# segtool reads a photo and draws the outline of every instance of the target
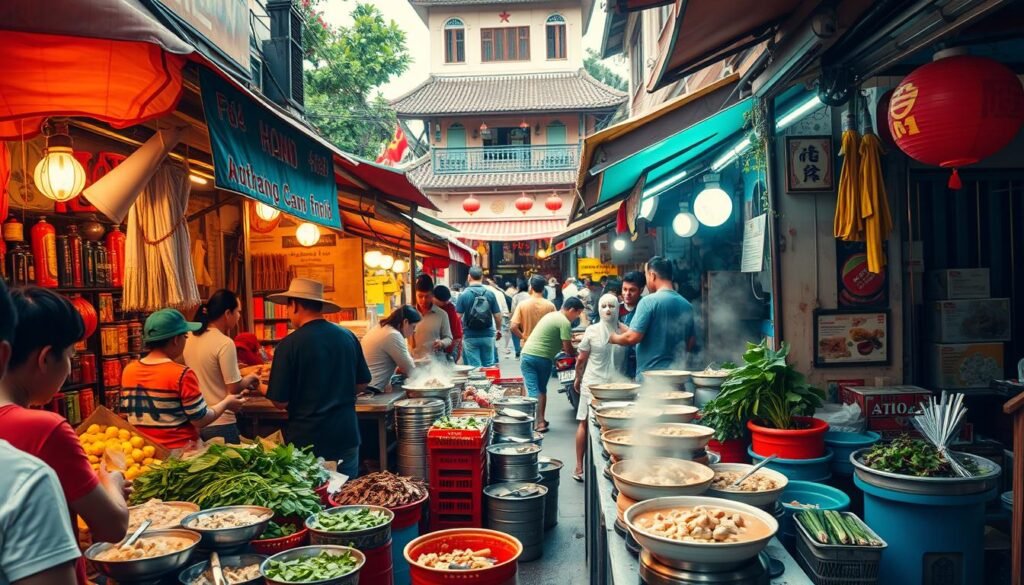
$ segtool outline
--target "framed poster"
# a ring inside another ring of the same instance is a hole
[[[866,246],[864,242],[848,242],[836,239],[837,305],[839,309],[889,309],[889,289],[887,276],[888,262],[882,272],[877,274],[868,272]],[[883,242],[883,255],[887,257],[887,243]]]
[[[833,191],[835,187],[835,158],[833,152],[832,136],[786,136],[786,146],[787,192],[822,192]]]
[[[892,359],[889,345],[891,337],[890,314],[888,310],[873,311],[817,310],[814,314],[814,354],[816,367],[843,367],[869,365],[889,365]]]
[[[308,278],[323,283],[325,292],[335,292],[335,267],[330,264],[321,264],[317,265],[298,265],[291,267],[295,278]]]

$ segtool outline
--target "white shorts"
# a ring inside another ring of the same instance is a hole
[[[592,397],[591,393],[584,387],[581,390],[579,397],[579,403],[576,416],[576,421],[584,421],[588,418],[589,412],[589,403]]]

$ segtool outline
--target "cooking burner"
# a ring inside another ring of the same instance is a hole
[[[603,474],[608,480],[613,480],[613,478],[610,471],[610,467],[606,466],[604,469]]]
[[[602,450],[601,452],[602,458],[606,460],[606,461],[610,459],[610,455],[606,450]]]
[[[639,557],[640,564],[639,572],[643,585],[680,585],[701,584],[770,585],[769,557],[763,552],[756,558],[734,567],[718,570],[713,567],[694,565],[684,568],[671,567],[654,558],[647,550],[642,550]]]
[[[641,547],[628,530],[624,523],[620,520],[616,519],[614,526],[615,532],[621,536],[624,540],[626,549],[634,556],[639,556],[641,549]]]
[[[617,488],[613,487],[611,494],[613,501],[617,501],[618,500],[619,492]]]

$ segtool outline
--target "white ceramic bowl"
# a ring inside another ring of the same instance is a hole
[[[685,423],[658,423],[645,427],[644,433],[655,446],[674,450],[695,451],[704,449],[714,433],[714,429],[700,425]],[[658,434],[662,429],[671,429],[686,432],[686,434],[674,436]]]
[[[647,402],[656,403],[660,405],[692,405],[694,402],[694,393],[686,391],[658,389],[660,390],[643,393],[642,400]]]
[[[609,383],[607,384],[596,384],[589,387],[590,392],[595,399],[602,401],[615,401],[632,400],[636,398],[640,385],[632,383]]]
[[[677,387],[690,380],[691,372],[686,370],[674,370],[668,369],[666,370],[652,370],[644,371],[642,375],[645,381],[658,382],[673,385]]]
[[[660,407],[662,412],[659,418],[659,422],[682,423],[689,423],[694,419],[698,411],[698,407],[687,405],[664,405]]]
[[[755,507],[738,502],[703,496],[680,496],[651,499],[630,506],[624,514],[624,520],[630,532],[640,545],[656,557],[671,562],[688,562],[719,565],[723,567],[734,566],[758,555],[778,531],[778,522],[773,516]],[[672,508],[691,508],[700,505],[710,506],[730,511],[740,512],[764,522],[768,527],[767,535],[754,540],[734,543],[709,543],[677,541],[647,533],[638,528],[634,523],[638,516],[647,512],[664,510]]]
[[[615,441],[624,436],[629,436],[635,434],[631,429],[611,429],[601,433],[601,441],[606,451],[611,455],[619,459],[628,459],[632,457],[637,449],[636,445],[629,445]]]
[[[621,493],[635,500],[640,501],[656,498],[672,496],[699,495],[705,492],[713,479],[714,473],[709,467],[692,461],[659,457],[626,460],[612,464],[610,470],[615,485]],[[669,465],[682,468],[685,472],[694,476],[694,481],[683,484],[661,485],[640,482],[624,476],[638,467],[645,468],[654,468],[665,465]]]
[[[624,429],[632,427],[636,418],[641,417],[645,420],[655,420],[661,415],[661,411],[657,409],[640,409],[635,405],[629,405],[634,411],[631,416],[610,416],[604,413],[624,407],[613,405],[603,405],[595,410],[595,415],[602,430],[617,429]]]
[[[714,375],[697,372],[691,373],[691,378],[695,386],[716,388],[721,386],[727,378],[727,375]]]
[[[709,485],[706,495],[739,502],[762,508],[766,508],[773,505],[778,499],[788,483],[788,479],[785,475],[763,466],[755,475],[764,475],[774,480],[777,485],[776,489],[756,492],[719,489]],[[717,474],[723,472],[747,472],[753,466],[749,464],[737,463],[718,463],[710,466]]]

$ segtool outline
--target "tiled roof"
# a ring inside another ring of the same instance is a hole
[[[483,173],[433,174],[431,158],[428,154],[405,169],[409,178],[422,190],[466,189],[470,188],[493,187],[553,186],[557,185],[569,187],[575,184],[576,170],[563,170]]]
[[[414,90],[391,102],[398,115],[407,117],[423,115],[450,115],[474,113],[530,112],[551,111],[557,112],[613,110],[626,101],[626,94],[602,84],[582,69],[574,72],[471,76],[432,76]]]

